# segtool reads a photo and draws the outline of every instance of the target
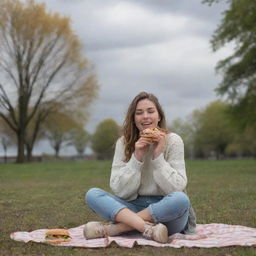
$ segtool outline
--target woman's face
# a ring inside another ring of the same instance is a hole
[[[135,121],[136,127],[141,131],[147,128],[153,128],[157,127],[159,120],[160,122],[160,117],[156,107],[154,103],[151,101],[147,99],[142,99],[144,100],[139,101],[136,107],[134,119]]]

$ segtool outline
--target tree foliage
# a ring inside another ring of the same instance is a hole
[[[114,120],[110,119],[105,119],[107,120],[102,121],[97,127],[95,132],[92,137],[91,141],[92,145],[92,149],[96,154],[99,159],[110,159],[112,158],[114,153],[115,143],[118,137],[120,132],[120,128]]]
[[[255,131],[256,129],[256,125],[247,125],[244,130],[241,133],[240,128],[234,135],[232,143],[229,144],[226,149],[226,154],[230,156],[237,156],[241,157],[245,156],[256,157],[256,135]]]
[[[44,125],[44,129],[45,137],[49,139],[50,144],[54,150],[55,152],[55,157],[59,157],[59,154],[62,147],[69,145],[71,138],[71,133],[73,129],[78,129],[80,128],[80,124],[79,124],[68,115],[64,113],[53,113],[48,115],[46,121]]]
[[[228,103],[218,100],[210,103],[204,108],[195,110],[184,120],[180,119],[174,120],[171,124],[171,131],[178,133],[183,139],[185,146],[186,157],[193,158],[207,158],[211,157],[215,158],[236,157],[256,157],[256,132],[255,134],[256,125],[247,125],[243,130],[237,125],[237,121],[230,114],[230,106]]]
[[[201,113],[199,120],[199,126],[197,132],[195,136],[195,142],[196,150],[201,151],[201,154],[206,155],[210,152],[214,153],[217,158],[224,156],[226,148],[233,138],[233,134],[232,127],[227,115],[227,111],[228,105],[220,101],[215,101],[206,106],[206,107]]]
[[[71,29],[69,19],[58,14],[47,11],[44,3],[37,3],[33,0],[22,1],[20,0],[4,0],[0,2],[0,70],[1,74],[0,87],[0,116],[17,135],[18,147],[18,151],[17,162],[24,162],[24,147],[26,140],[26,135],[29,124],[34,117],[37,123],[34,127],[40,126],[44,121],[49,113],[56,110],[56,106],[62,106],[62,112],[65,108],[70,111],[75,119],[85,120],[87,116],[86,109],[96,95],[98,87],[96,80],[91,67],[87,60],[83,57],[81,44],[77,36]],[[33,137],[37,136],[36,132]]]
[[[170,125],[170,131],[178,134],[182,137],[185,147],[185,157],[188,158],[193,158],[193,151],[194,147],[193,142],[193,127],[189,121],[188,120],[184,120],[180,118],[176,118],[178,119],[173,120]]]
[[[216,51],[228,43],[232,43],[235,45],[234,54],[220,61],[217,66],[217,70],[223,72],[223,79],[216,91],[221,95],[227,95],[233,107],[232,113],[235,113],[243,127],[251,123],[256,123],[256,43],[255,45],[256,37],[256,0],[227,0],[228,8],[224,13],[223,19],[214,33],[211,42],[214,51]],[[220,0],[205,0],[202,2],[210,4],[220,2]]]
[[[88,132],[82,127],[77,127],[73,129],[72,129],[70,133],[70,145],[73,145],[75,148],[79,156],[82,157],[84,153],[85,149],[88,144],[90,140],[90,136]]]

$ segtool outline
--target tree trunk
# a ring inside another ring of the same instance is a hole
[[[27,162],[31,162],[32,160],[32,156],[33,146],[31,146],[27,144],[26,145],[26,158]]]
[[[30,162],[32,161],[32,150],[29,150],[29,152],[27,152],[27,161]]]
[[[19,131],[18,134],[17,139],[18,137],[18,144],[17,153],[17,157],[16,162],[19,163],[24,163],[25,159],[24,149],[25,143],[25,133],[23,131]]]
[[[59,158],[60,144],[56,144],[54,148],[55,152],[55,158]]]
[[[46,116],[39,114],[35,122],[36,122],[32,136],[33,137],[29,139],[27,138],[25,145],[26,143],[26,158],[28,162],[31,162],[32,160],[33,154],[32,156],[33,149],[39,133],[41,125],[44,121]]]
[[[7,163],[7,149],[8,148],[4,147],[4,163]]]
[[[19,128],[17,133],[18,141],[18,151],[16,163],[24,163],[25,159],[25,145],[27,122],[28,101],[28,95],[25,89],[24,88],[24,84],[22,85],[20,85],[19,97],[18,104],[18,111],[19,115],[18,126]],[[20,79],[22,83],[22,76]]]

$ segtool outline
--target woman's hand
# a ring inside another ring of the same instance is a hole
[[[154,146],[153,155],[153,159],[156,159],[160,154],[164,152],[166,145],[166,143],[167,137],[165,133],[161,133],[157,135],[157,141],[155,142],[153,148]]]
[[[140,137],[136,143],[135,144],[135,150],[134,154],[136,158],[138,161],[142,161],[143,157],[148,150],[150,145],[150,142],[145,138]]]

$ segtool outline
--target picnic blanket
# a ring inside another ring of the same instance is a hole
[[[84,225],[69,229],[72,241],[54,245],[55,246],[61,246],[80,247],[93,248],[106,247],[111,245],[111,243],[115,243],[121,247],[126,247],[131,248],[136,245],[146,245],[158,247],[172,247],[176,248],[187,247],[191,247],[210,248],[215,247],[238,246],[256,246],[256,228],[252,228],[243,226],[222,224],[216,223],[209,224],[197,224],[196,233],[192,235],[186,235],[178,233],[169,237],[169,243],[163,244],[150,240],[144,239],[141,234],[135,234],[129,235],[127,234],[118,236],[87,240],[83,237],[83,229]],[[45,233],[49,229],[39,229],[31,232],[15,232],[10,235],[11,238],[17,241],[21,241],[26,243],[30,241],[37,242],[44,242],[44,237]]]

